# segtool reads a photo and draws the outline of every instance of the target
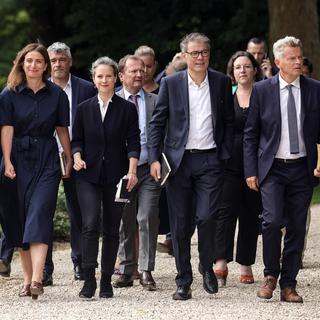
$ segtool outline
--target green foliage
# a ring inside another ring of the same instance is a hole
[[[143,44],[149,45],[155,49],[161,70],[168,63],[179,49],[180,39],[187,33],[199,31],[208,35],[213,40],[212,66],[218,70],[225,71],[227,61],[234,52],[240,49],[245,49],[246,42],[252,36],[267,36],[268,24],[268,18],[267,1],[239,0],[229,0],[225,1],[215,0],[210,1],[204,0],[193,1],[185,0],[120,0],[116,1],[94,0],[72,0],[68,1],[54,0],[25,0],[24,5],[29,8],[31,36],[35,39],[40,39],[46,46],[55,41],[63,41],[70,45],[74,60],[74,72],[88,78],[88,69],[92,61],[103,55],[107,55],[117,61],[124,55],[132,52],[139,46]]]
[[[311,203],[312,205],[315,204],[319,204],[320,202],[320,186],[317,186],[314,190],[312,199]]]
[[[54,239],[57,240],[69,240],[70,234],[70,224],[69,219],[66,208],[65,197],[63,186],[64,185],[60,184],[58,194],[57,205],[55,214],[54,219]]]
[[[0,40],[1,38],[0,47],[1,56],[0,63],[0,89],[4,86],[6,82],[6,78],[10,70],[14,59],[17,52],[28,42],[28,38],[30,33],[30,18],[29,14],[26,9],[22,5],[24,3],[17,0],[6,0],[0,2]]]

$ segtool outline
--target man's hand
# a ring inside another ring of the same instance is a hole
[[[258,178],[257,176],[253,176],[246,179],[246,181],[247,185],[250,189],[255,191],[259,191],[259,187]]]
[[[272,76],[272,68],[271,63],[269,59],[270,58],[265,58],[267,59],[263,59],[261,65],[261,69],[265,78],[271,78]]]
[[[150,174],[154,179],[157,183],[161,178],[161,165],[159,161],[157,161],[153,162],[150,166]]]
[[[315,168],[317,169],[314,169],[314,176],[319,178],[320,176],[320,169],[319,168]]]
[[[138,179],[136,173],[127,173],[126,178],[127,176],[128,182],[126,187],[129,192],[131,192],[133,188],[134,188],[138,181]]]

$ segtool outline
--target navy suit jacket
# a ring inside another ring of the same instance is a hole
[[[148,143],[149,159],[149,163],[160,160],[162,146],[170,164],[173,175],[179,167],[183,156],[188,138],[189,130],[189,107],[188,78],[187,69],[162,79],[157,101],[156,107],[149,125],[149,138]],[[212,113],[213,137],[217,147],[218,156],[220,160],[225,160],[230,158],[232,149],[234,116],[233,99],[230,79],[222,73],[209,69],[208,76]]]
[[[138,117],[135,105],[114,94],[108,108],[104,121],[102,122],[101,114],[97,96],[83,102],[78,106],[72,132],[73,136],[71,145],[73,154],[80,151],[82,159],[86,162],[87,168],[76,172],[76,177],[80,178],[92,183],[99,183],[104,161],[106,173],[105,174],[107,183],[117,183],[127,172],[129,163],[128,158],[133,157],[139,159],[140,153],[140,132],[138,122]]]
[[[274,159],[279,147],[281,132],[281,118],[280,103],[279,76],[277,75],[269,79],[255,83],[250,101],[249,113],[244,132],[244,165],[245,177],[258,176],[260,185],[267,175],[273,163]],[[317,161],[317,148],[316,144],[319,143],[320,133],[320,82],[312,79],[300,76],[301,104],[301,120],[304,140],[306,149],[309,175],[312,183],[316,184],[318,180],[314,177],[313,172],[316,167]]]
[[[90,82],[80,78],[73,75],[71,75],[71,79],[72,99],[71,111],[72,113],[72,125],[73,125],[77,108],[80,103],[96,95],[97,93],[93,83]]]

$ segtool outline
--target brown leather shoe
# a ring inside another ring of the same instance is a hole
[[[268,299],[272,298],[273,294],[274,289],[275,290],[277,282],[277,280],[275,277],[271,276],[267,276],[265,277],[264,278],[263,283],[259,289],[258,288],[257,295],[258,297],[264,299]]]
[[[140,274],[140,283],[143,287],[149,291],[155,291],[156,289],[156,284],[154,280],[150,271],[142,271]]]
[[[163,242],[164,243],[158,242],[157,245],[157,251],[162,253],[166,253],[170,255],[173,255],[173,249],[172,240],[170,239],[168,239]]]
[[[118,288],[126,287],[130,287],[133,286],[133,282],[132,275],[121,274],[113,283],[113,287]]]
[[[29,297],[31,296],[30,285],[31,284],[26,284],[25,286],[24,284],[20,291],[18,295],[20,297]]]
[[[303,298],[296,292],[295,288],[283,288],[282,290],[281,288],[280,300],[285,302],[298,303],[303,303]]]

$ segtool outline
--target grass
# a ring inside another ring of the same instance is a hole
[[[315,204],[319,204],[320,202],[320,185],[319,185],[315,188],[314,189],[313,195],[311,203],[312,205]]]

